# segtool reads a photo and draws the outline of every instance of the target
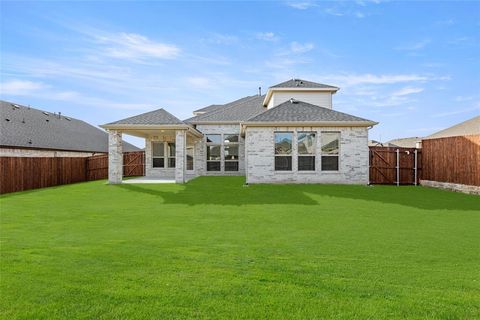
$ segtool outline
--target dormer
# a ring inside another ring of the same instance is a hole
[[[292,79],[285,82],[270,87],[263,102],[263,105],[270,109],[278,105],[291,99],[302,101],[315,105],[325,107],[332,109],[332,95],[336,93],[339,89],[338,87],[312,82],[299,79]]]

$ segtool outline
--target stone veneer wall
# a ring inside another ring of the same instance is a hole
[[[152,141],[167,142],[175,142],[175,136],[171,135],[166,135],[164,136],[157,136],[149,137],[145,138],[145,172],[146,176],[151,177],[155,177],[169,179],[175,179],[175,168],[152,168]],[[167,162],[165,162],[165,166],[167,166]]]
[[[368,131],[367,127],[328,127],[324,128],[318,127],[247,127],[245,140],[246,156],[246,169],[247,183],[327,183],[350,184],[369,184],[369,164]],[[321,171],[321,144],[320,139],[321,131],[336,131],[341,133],[339,161],[339,171],[333,172]],[[315,171],[297,171],[297,135],[298,131],[316,132],[316,159]],[[274,135],[275,131],[293,131],[292,171],[274,171]]]
[[[203,133],[204,137],[200,145],[199,144],[198,157],[195,153],[195,160],[196,170],[198,170],[198,175],[220,175],[224,176],[233,175],[245,175],[245,140],[239,135],[239,171],[231,172],[230,171],[224,172],[224,164],[222,160],[221,171],[206,171],[206,134],[236,134],[240,135],[240,124],[229,124],[219,125],[213,124],[215,125],[197,125],[196,129]],[[224,155],[223,156],[224,151],[222,147],[221,151],[222,159],[223,159]]]
[[[433,181],[427,180],[420,180],[420,184],[427,187],[431,187],[443,189],[453,191],[465,193],[470,194],[480,195],[480,186],[476,186],[460,184],[444,182]]]

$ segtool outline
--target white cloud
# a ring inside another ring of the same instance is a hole
[[[424,89],[419,87],[404,87],[392,93],[393,96],[404,96],[417,93],[424,91]]]
[[[308,52],[314,49],[314,44],[312,43],[306,43],[302,44],[294,41],[290,43],[290,52],[295,54],[299,54]]]
[[[153,41],[146,37],[135,33],[118,33],[116,34],[109,34],[96,36],[95,38],[100,44],[104,45],[103,51],[105,55],[116,58],[138,60],[149,58],[168,59],[172,59],[177,57],[181,51],[176,45]]]
[[[255,34],[257,39],[267,41],[274,42],[279,40],[279,37],[274,34],[273,32],[260,32]]]
[[[185,80],[193,87],[202,89],[211,88],[213,85],[210,79],[205,77],[189,77]]]
[[[426,39],[412,43],[399,46],[394,49],[398,50],[411,51],[415,51],[420,50],[426,47],[431,41],[430,39]]]
[[[409,82],[423,82],[433,80],[447,80],[447,77],[432,77],[424,75],[412,74],[382,74],[378,75],[372,74],[344,74],[342,75],[326,75],[317,77],[320,79],[325,79],[329,81],[337,82],[341,85],[346,86],[352,86],[366,84],[374,84],[376,85],[391,84]]]
[[[237,36],[224,34],[217,33],[213,33],[208,37],[202,40],[204,41],[204,42],[216,44],[225,45],[231,45],[239,42],[239,38]]]
[[[288,4],[286,5],[295,9],[301,10],[305,10],[310,8],[318,6],[318,4],[313,1],[290,1],[285,4]]]
[[[1,94],[10,95],[28,95],[34,92],[38,91],[47,87],[44,83],[40,82],[36,82],[24,80],[18,80],[17,79],[4,82],[0,85],[0,90]]]

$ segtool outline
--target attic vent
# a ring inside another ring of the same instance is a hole
[[[11,119],[5,118],[5,121],[9,122],[10,120]]]
[[[299,103],[298,102],[296,99],[292,98],[290,99],[290,103],[295,104]]]
[[[49,119],[46,119],[46,122],[49,122]]]
[[[11,104],[14,109],[18,109],[21,107],[19,105],[15,104]]]
[[[49,113],[47,112],[44,112],[42,113],[46,115],[49,116]]]
[[[66,120],[71,121],[71,118],[67,117],[65,117]]]

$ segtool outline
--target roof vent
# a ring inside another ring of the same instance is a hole
[[[71,118],[67,117],[65,117],[66,120],[71,121]]]
[[[49,122],[49,119],[46,119],[46,122]]]
[[[49,113],[44,111],[43,114],[47,115],[48,117],[49,115]]]
[[[22,121],[22,123],[25,123],[25,118],[23,118]]]
[[[11,104],[14,110],[15,109],[19,109],[21,107],[19,105],[15,104]]]
[[[30,139],[29,138],[28,144],[32,144],[32,140]]]
[[[10,120],[11,119],[5,118],[5,121],[9,122]]]
[[[293,98],[290,98],[290,103],[295,104],[299,103],[297,102],[299,101]]]

